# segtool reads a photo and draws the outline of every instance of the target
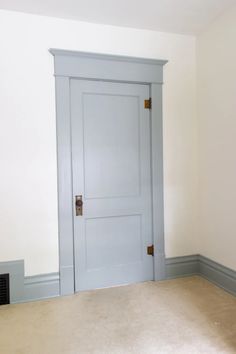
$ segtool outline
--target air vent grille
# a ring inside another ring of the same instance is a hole
[[[10,302],[9,283],[9,274],[0,274],[0,305],[2,305],[9,304]]]

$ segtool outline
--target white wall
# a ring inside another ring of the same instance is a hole
[[[236,153],[236,6],[219,18],[199,37],[197,42],[198,64],[198,73],[199,133],[199,143],[200,159],[199,163],[200,181],[200,228],[199,232],[200,240],[200,253],[224,265],[236,270]]]
[[[58,271],[57,201],[56,180],[56,152],[55,107],[53,65],[53,57],[47,52],[50,47],[58,48],[164,59],[168,59],[169,63],[165,69],[164,103],[165,215],[166,241],[166,253],[168,257],[197,253],[196,216],[197,179],[196,120],[196,83],[195,72],[196,66],[195,37],[160,33],[149,31],[90,24],[4,11],[0,11],[0,159],[1,163],[0,188],[0,261],[25,259],[26,275]]]

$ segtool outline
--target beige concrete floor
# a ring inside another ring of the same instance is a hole
[[[6,354],[123,354],[127,353],[138,354],[169,353],[202,353],[206,354],[215,353],[236,353],[236,298],[232,296],[198,276],[156,283],[152,282],[143,283],[120,287],[80,293],[73,296],[58,298],[45,301],[14,305],[0,306],[0,354]]]

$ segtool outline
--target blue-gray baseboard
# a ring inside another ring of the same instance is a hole
[[[47,274],[32,276],[25,277],[24,282],[24,297],[23,301],[32,301],[45,299],[47,298],[59,296],[60,292],[59,287],[60,287],[59,280],[59,273],[49,273],[51,274]]]
[[[60,295],[59,286],[59,273],[43,274],[44,275],[29,276],[25,277],[24,272],[24,260],[15,260],[17,261],[0,262],[0,274],[9,273],[10,283],[10,303],[18,303],[37,300],[58,296]]]
[[[0,273],[10,273],[10,303],[16,303],[39,300],[59,296],[60,294],[60,280],[59,273],[54,273],[31,276],[24,277],[24,260],[18,260],[20,261],[4,262],[0,262]],[[199,275],[205,278],[234,295],[236,295],[236,271],[227,268],[201,255],[192,255],[190,256],[186,256],[166,259],[166,279],[171,279],[194,275]]]
[[[166,278],[170,279],[187,276],[195,275],[199,275],[203,277],[232,294],[236,296],[236,271],[232,270],[201,255],[193,255],[189,256],[180,257],[172,258],[166,258]]]
[[[197,255],[192,255],[188,256],[179,257],[171,258],[166,258],[166,279],[170,279],[198,274],[199,274],[199,256]]]

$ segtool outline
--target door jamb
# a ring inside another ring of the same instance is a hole
[[[164,213],[163,190],[163,137],[162,114],[162,100],[163,66],[168,62],[163,60],[146,59],[120,56],[98,54],[51,49],[50,52],[54,57],[54,64],[56,87],[56,114],[57,138],[58,194],[58,211],[59,245],[60,295],[72,294],[75,292],[74,269],[74,239],[73,230],[74,200],[72,190],[71,134],[70,109],[70,78],[124,82],[145,84],[149,84],[152,101],[152,107],[150,112],[151,120],[151,153],[152,199],[152,208],[154,255],[154,281],[165,279],[165,258],[164,235]]]

